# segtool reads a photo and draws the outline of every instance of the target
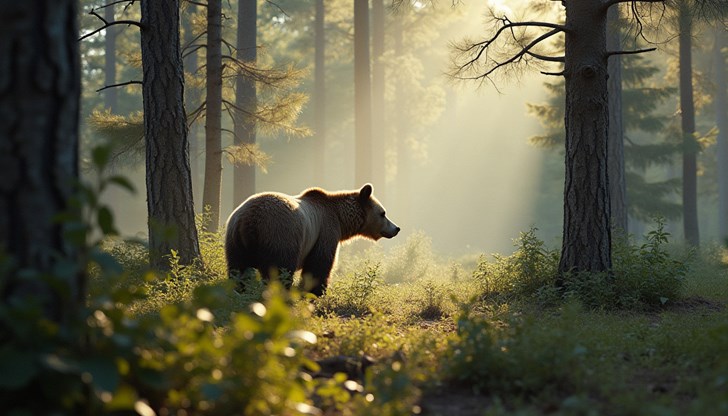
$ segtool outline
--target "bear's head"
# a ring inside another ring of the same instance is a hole
[[[367,183],[360,189],[357,197],[359,203],[364,210],[365,220],[361,230],[359,234],[370,239],[377,240],[383,237],[388,238],[392,238],[399,233],[400,228],[387,218],[385,210],[377,199],[372,196],[373,186]]]

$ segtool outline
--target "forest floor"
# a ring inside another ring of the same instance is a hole
[[[728,415],[728,271],[725,248],[714,247],[686,255],[684,248],[643,246],[623,263],[638,274],[637,285],[619,295],[620,308],[609,305],[611,297],[576,286],[572,298],[555,295],[532,276],[550,276],[554,255],[539,244],[523,240],[511,256],[468,256],[457,259],[442,259],[432,253],[429,239],[419,234],[386,252],[375,246],[366,250],[345,248],[326,295],[318,299],[303,299],[294,313],[300,328],[316,335],[317,342],[304,348],[304,355],[321,366],[311,374],[322,383],[311,402],[327,415],[392,415],[415,414],[452,416],[461,415]],[[172,290],[168,287],[133,307],[136,314],[153,313],[193,292],[193,286]],[[211,312],[223,317],[251,302],[242,298]],[[662,275],[679,283],[679,295],[663,284]],[[350,394],[339,394],[328,388],[334,384],[347,386]],[[672,293],[648,302],[646,296],[662,290]],[[208,267],[217,268],[223,260],[207,260]],[[629,298],[630,290],[642,297]]]

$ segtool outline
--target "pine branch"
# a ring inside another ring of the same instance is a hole
[[[646,49],[642,49],[627,51],[611,51],[607,52],[607,57],[618,55],[638,54],[643,53],[654,51],[658,48],[648,48]]]

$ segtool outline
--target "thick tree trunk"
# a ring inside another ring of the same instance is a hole
[[[188,149],[186,117],[184,107],[184,80],[179,41],[179,0],[141,2],[141,43],[143,78],[144,134],[146,141],[146,172],[149,233],[150,265],[163,271],[170,267],[166,257],[172,250],[176,250],[182,264],[189,264],[200,255],[195,220]]]
[[[728,89],[728,83],[726,80],[726,60],[722,50],[728,46],[727,38],[725,30],[718,26],[715,30],[714,57],[716,92],[714,102],[716,114],[716,124],[719,130],[717,140],[718,196],[719,205],[718,203],[719,236],[723,242],[728,238]]]
[[[622,86],[621,63],[620,55],[612,55],[608,61],[608,82],[609,116],[608,145],[609,151],[608,158],[611,210],[614,229],[626,233],[628,229],[628,221],[627,198],[624,153],[624,132],[622,98]],[[621,43],[620,16],[618,4],[609,8],[607,15],[608,34],[607,39],[607,50],[612,51],[618,51],[622,49]]]
[[[314,128],[315,134],[314,138],[315,142],[314,153],[314,180],[320,186],[325,187],[326,169],[325,170],[326,158],[326,91],[325,68],[325,51],[326,47],[325,26],[325,9],[324,0],[316,0],[316,6],[314,31],[315,55],[314,86],[314,91],[313,95],[314,101]]]
[[[692,75],[692,57],[691,52],[692,38],[692,19],[688,2],[682,0],[679,4],[679,78],[681,121],[683,140],[683,186],[682,191],[684,236],[687,243],[693,246],[699,246],[699,236],[697,202],[697,157],[698,145],[694,137],[695,129],[695,112],[693,96]]]
[[[0,250],[14,258],[14,271],[30,269],[43,273],[54,273],[60,256],[71,259],[76,255],[64,240],[62,225],[54,218],[60,213],[68,211],[75,181],[78,177],[78,161],[80,74],[76,0],[58,0],[41,3],[42,9],[34,2],[5,2],[0,12],[0,26],[4,28],[0,47],[0,132]],[[83,272],[65,276],[56,274],[65,279],[66,287],[55,290],[41,280],[20,279],[0,282],[0,292],[4,301],[11,297],[31,297],[42,304],[49,318],[63,323],[74,309],[62,301],[80,304],[85,298],[85,282]],[[17,273],[0,273],[4,279],[14,279]]]
[[[238,74],[236,81],[236,107],[234,124],[235,144],[240,145],[254,145],[256,141],[257,90],[255,80]],[[243,62],[252,63],[257,63],[257,0],[240,0],[238,4],[237,59]],[[234,179],[233,202],[234,208],[255,193],[256,173],[256,165],[235,165],[234,170]]]
[[[116,41],[118,30],[118,26],[110,26],[105,31],[105,53],[104,57],[105,63],[105,86],[116,84]],[[109,88],[104,91],[104,107],[113,113],[117,113],[118,96],[116,88]],[[109,22],[115,21],[114,10],[114,6],[109,4],[114,1],[107,1],[107,7],[104,8],[104,18]]]
[[[372,139],[373,155],[372,160],[376,165],[373,169],[373,179],[377,186],[377,192],[380,198],[386,197],[386,130],[384,125],[385,119],[385,71],[383,58],[385,45],[385,19],[384,0],[373,0],[372,5]]]
[[[355,185],[360,186],[365,183],[372,181],[372,117],[371,92],[370,44],[369,15],[369,0],[354,0],[354,55],[355,109]]]
[[[209,0],[207,6],[207,20],[206,91],[205,144],[205,174],[203,196],[203,208],[209,212],[207,227],[209,231],[216,231],[219,225],[220,219],[222,164],[221,124],[222,90],[222,62],[221,47],[222,43],[221,6],[221,0]]]
[[[191,174],[194,200],[201,202],[202,190],[200,162],[201,147],[199,123],[196,122],[189,125],[188,137],[190,150],[189,152],[190,156]],[[197,6],[189,2],[186,7],[186,12],[182,19],[182,23],[184,31],[184,45],[193,50],[192,44],[195,37],[192,23],[192,19],[197,11]],[[185,93],[185,105],[188,115],[197,109],[201,104],[201,92],[196,88],[186,88]],[[186,54],[183,63],[185,72],[191,74],[195,74],[198,68],[198,55],[197,51],[193,51]],[[183,55],[187,51],[182,51]]]
[[[567,0],[566,5],[566,26],[570,29],[565,36],[565,80],[566,94],[565,117],[566,137],[563,241],[559,272],[599,272],[611,270],[611,258],[610,199],[608,172],[608,126],[609,118],[607,88],[606,15],[600,0]]]

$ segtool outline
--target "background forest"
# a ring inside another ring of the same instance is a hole
[[[728,415],[728,173],[726,71],[728,9],[722,0],[619,1],[601,0],[455,2],[360,0],[55,1],[9,2],[0,14],[0,212],[0,406],[7,415],[566,415]],[[283,271],[268,283],[253,271],[229,276],[223,246],[224,220],[237,204],[255,192],[272,190],[295,194],[310,186],[354,190],[366,182],[374,183],[374,192],[404,232],[389,242],[343,244],[326,293],[318,297],[300,290],[301,276]]]
[[[519,81],[503,80],[496,87],[454,81],[446,74],[450,65],[450,44],[481,30],[485,11],[480,4],[416,3],[383,10],[383,42],[372,68],[383,70],[372,117],[379,117],[373,132],[373,177],[375,191],[407,234],[420,230],[431,236],[438,252],[455,255],[477,252],[507,252],[517,232],[535,225],[544,240],[556,243],[561,236],[563,169],[559,141],[551,136],[559,127],[563,103],[554,80],[532,71],[517,75]],[[320,111],[315,88],[315,6],[310,2],[260,3],[256,31],[259,68],[287,77],[276,86],[261,80],[259,99],[279,120],[260,120],[256,129],[259,167],[255,168],[255,191],[273,190],[294,194],[313,185],[333,190],[358,188],[351,162],[355,156],[354,121],[353,7],[347,2],[326,3],[323,106]],[[664,23],[655,52],[625,58],[625,102],[630,223],[629,231],[639,236],[655,214],[669,218],[668,230],[681,240],[679,121],[676,69],[678,55],[674,27]],[[139,79],[138,29],[115,26],[114,55],[103,52],[110,46],[102,33],[82,42],[84,77],[84,118],[87,143],[108,136],[122,153],[114,167],[130,175],[138,186],[143,184],[143,158],[130,141],[141,139],[141,93],[138,84],[96,92],[105,85]],[[697,110],[697,134],[700,142],[698,188],[701,238],[707,241],[719,240],[716,157],[715,67],[714,32],[707,23],[696,29],[694,76]],[[205,10],[187,4],[181,20],[188,46],[185,59],[188,83],[186,92],[191,119],[190,140],[195,208],[201,213],[205,175],[205,111],[193,112],[205,98]],[[222,222],[245,195],[233,193],[233,121],[227,113],[222,118],[222,174],[220,216]],[[110,194],[112,206],[116,197],[124,199],[124,209],[116,219],[125,235],[145,234],[145,203],[140,193],[138,199]],[[236,1],[223,6],[222,37],[230,56],[236,34]],[[226,61],[223,97],[231,104],[234,96],[231,64]],[[89,116],[111,106],[125,124],[115,125],[113,119]],[[84,13],[81,33],[97,28],[102,22]],[[117,18],[134,18],[139,11],[129,6]],[[109,78],[108,56],[116,70],[113,80]],[[86,12],[95,6],[93,2],[83,2]],[[518,12],[518,3],[507,6]]]

